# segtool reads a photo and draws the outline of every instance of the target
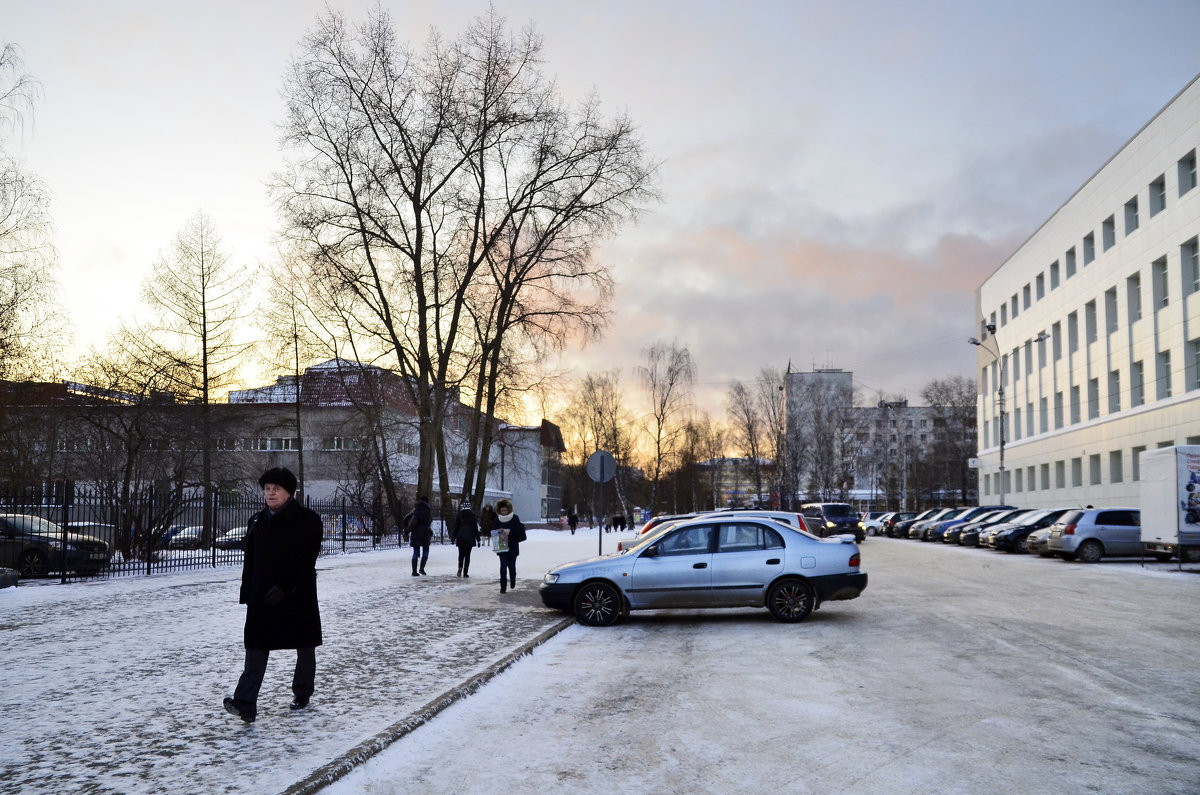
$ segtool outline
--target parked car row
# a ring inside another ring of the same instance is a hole
[[[1072,561],[1095,562],[1107,557],[1131,556],[1140,557],[1143,553],[1139,509],[1125,507],[1085,508],[1021,509],[1011,506],[978,506],[928,510],[910,518],[891,520],[884,516],[881,525],[884,535],[895,538],[905,538],[930,542],[938,541],[1014,553],[1030,553]],[[1152,556],[1161,561],[1171,560],[1171,554],[1159,552]]]

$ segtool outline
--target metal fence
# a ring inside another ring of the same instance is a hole
[[[164,501],[150,495],[141,499],[116,500],[97,496],[75,495],[71,499],[12,497],[0,496],[0,567],[16,569],[21,578],[54,577],[63,581],[132,575],[241,564],[243,554],[241,546],[250,517],[263,508],[262,498],[219,498],[206,510],[203,499]],[[394,521],[386,520],[377,506],[361,506],[347,500],[305,501],[323,520],[324,530],[321,555],[398,547],[401,543]]]

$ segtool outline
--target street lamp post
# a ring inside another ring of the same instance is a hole
[[[1004,386],[1006,378],[1005,374],[1006,358],[1000,355],[995,333],[996,328],[994,324],[985,324],[986,331],[992,338],[995,351],[985,347],[981,341],[974,337],[968,339],[969,343],[978,347],[988,353],[999,366],[999,373],[997,394],[998,400],[999,422],[999,504],[1004,506],[1006,490],[1005,463],[1005,397]],[[1041,331],[1035,338],[1034,342],[1041,342],[1049,338],[1049,334]]]

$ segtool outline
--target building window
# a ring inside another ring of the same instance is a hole
[[[1048,400],[1046,397],[1041,397],[1039,405],[1039,433],[1047,433],[1049,429]]]
[[[1127,288],[1128,320],[1130,325],[1141,319],[1142,315],[1141,286],[1140,272],[1132,275],[1127,278]]]
[[[1107,251],[1115,245],[1115,217],[1110,215],[1102,224],[1102,246],[1104,251]]]
[[[1003,327],[1007,324],[1007,304],[1001,304],[1000,309],[1000,326]]]
[[[1022,297],[1023,304],[1021,309],[1026,310],[1030,308],[1032,299],[1032,289],[1030,284],[1026,284],[1023,288]]]
[[[233,451],[237,450],[237,444],[238,440],[235,438],[219,438],[215,440],[215,449],[218,451]]]
[[[1038,369],[1046,367],[1046,340],[1044,337],[1038,340]]]
[[[1117,331],[1119,320],[1117,310],[1117,288],[1113,287],[1105,292],[1105,306],[1106,334],[1111,335]]]
[[[1109,479],[1111,483],[1119,483],[1123,482],[1123,464],[1121,451],[1118,450],[1109,452]]]
[[[1109,372],[1108,385],[1108,413],[1114,414],[1120,411],[1120,383],[1119,370],[1114,370]]]
[[[1186,342],[1185,367],[1185,391],[1192,391],[1200,389],[1200,337]]]
[[[1182,196],[1192,189],[1197,186],[1197,156],[1195,150],[1193,150],[1178,161],[1178,171],[1179,195]]]
[[[1125,213],[1125,232],[1126,236],[1137,230],[1139,226],[1139,221],[1138,198],[1135,196],[1126,202],[1124,209]]]
[[[1020,375],[1020,349],[1015,347],[1011,355],[1012,371],[1012,376],[1013,384],[1015,385]]]
[[[1019,313],[1018,301],[1018,297],[1015,293],[1010,299],[1011,311],[1011,318],[1015,320]]]
[[[1056,430],[1062,428],[1064,424],[1064,409],[1063,392],[1060,391],[1055,393],[1054,400],[1054,427]]]
[[[1035,300],[1040,300],[1044,298],[1045,292],[1045,279],[1044,274],[1039,273],[1036,277],[1035,282]]]
[[[1163,400],[1172,396],[1171,383],[1171,361],[1170,350],[1158,352],[1156,359],[1156,400]]]
[[[1131,449],[1131,469],[1132,481],[1136,482],[1140,481],[1140,456],[1147,448],[1144,446],[1139,446]]]
[[[1094,233],[1089,232],[1083,239],[1083,265],[1086,266],[1095,260],[1095,248]]]
[[[1028,466],[1026,472],[1027,485],[1029,491],[1036,491],[1035,472],[1035,466]]]
[[[1169,304],[1169,287],[1167,261],[1166,256],[1155,261],[1151,264],[1153,297],[1155,310],[1161,309]]]
[[[1050,283],[1050,289],[1053,290],[1059,286],[1059,263],[1056,259],[1049,267]]]
[[[1157,179],[1150,183],[1149,194],[1149,216],[1153,217],[1165,209],[1166,205],[1166,190],[1165,175],[1160,175]]]
[[[1071,483],[1072,487],[1080,487],[1083,485],[1082,476],[1082,458],[1078,457],[1071,459]]]
[[[1200,292],[1200,238],[1194,237],[1181,246],[1181,261],[1184,283],[1187,294],[1192,294]]]
[[[1053,361],[1059,361],[1062,357],[1062,345],[1061,341],[1062,337],[1061,326],[1061,322],[1055,322],[1052,327],[1050,339],[1051,343]]]
[[[1099,415],[1099,391],[1098,378],[1094,378],[1088,380],[1088,419],[1096,419]]]
[[[1015,477],[1014,493],[1018,493],[1023,491],[1023,471],[1019,468],[1017,468],[1014,473]]]
[[[1065,254],[1064,260],[1065,262],[1065,278],[1068,279],[1074,276],[1076,272],[1076,255],[1075,248],[1071,247]]]
[[[1034,414],[1033,405],[1031,402],[1026,404],[1026,435],[1031,437],[1034,433]]]
[[[1073,353],[1077,352],[1079,347],[1078,317],[1076,312],[1073,312],[1068,315],[1067,321],[1068,325],[1068,352]]]
[[[1041,490],[1049,490],[1050,486],[1050,471],[1048,462],[1040,465],[1040,486]]]
[[[1020,439],[1022,435],[1021,416],[1021,408],[1015,408],[1013,412],[1013,421],[1011,425],[1012,437],[1014,441]]]
[[[1100,454],[1093,454],[1089,456],[1089,481],[1090,485],[1100,485],[1102,481],[1101,478],[1101,458]]]
[[[1065,468],[1065,462],[1061,460],[1055,462],[1055,488],[1062,489],[1066,487]]]
[[[1085,303],[1085,328],[1086,340],[1088,344],[1092,343],[1097,341],[1097,308],[1095,300]]]
[[[1071,424],[1077,424],[1081,422],[1080,387],[1073,385],[1070,389],[1070,420]]]
[[[1142,361],[1136,361],[1131,364],[1130,387],[1130,403],[1131,407],[1135,407],[1143,405],[1145,399],[1144,386],[1144,366]]]

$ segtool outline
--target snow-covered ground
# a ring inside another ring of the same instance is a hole
[[[282,790],[481,671],[565,617],[542,607],[534,589],[544,572],[554,564],[596,553],[597,534],[531,530],[518,562],[518,589],[501,597],[496,556],[487,547],[474,550],[471,579],[455,578],[457,552],[453,546],[433,546],[426,577],[411,577],[409,549],[320,558],[317,566],[325,643],[318,651],[317,691],[310,710],[292,714],[288,709],[293,652],[273,653],[262,691],[258,721],[249,727],[222,711],[221,698],[231,694],[241,667],[244,608],[237,604],[239,567],[61,585],[42,581],[0,591],[0,633],[4,648],[0,682],[0,792],[265,792]]]

